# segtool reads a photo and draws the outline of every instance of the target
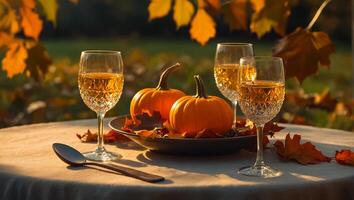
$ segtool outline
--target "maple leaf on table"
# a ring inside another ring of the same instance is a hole
[[[129,139],[123,135],[122,135],[118,133],[113,130],[111,130],[109,131],[103,135],[104,141],[107,143],[112,143],[118,141],[129,141]],[[84,134],[80,135],[81,134],[76,134],[76,135],[81,141],[85,143],[92,142],[96,142],[97,140],[97,133],[94,133],[92,132],[88,129]]]
[[[335,158],[338,163],[344,165],[349,165],[354,166],[354,152],[353,152],[350,150],[343,150],[339,151],[336,151]]]
[[[277,140],[274,144],[275,149],[277,153],[282,159],[287,160],[294,160],[301,164],[305,165],[310,164],[316,164],[322,162],[328,162],[332,159],[322,154],[322,152],[316,149],[316,148],[312,143],[308,142],[304,143],[305,144],[300,144],[301,136],[297,134],[294,135],[292,140],[289,133],[288,135],[287,133],[285,140],[285,144],[281,141]]]

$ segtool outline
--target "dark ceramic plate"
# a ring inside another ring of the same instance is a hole
[[[226,154],[230,154],[235,152],[241,149],[251,142],[256,142],[256,136],[239,136],[235,137],[215,138],[143,138],[138,135],[121,130],[127,116],[118,116],[118,117],[109,122],[109,126],[114,130],[126,136],[136,143],[152,151],[161,153],[181,155],[197,155]]]

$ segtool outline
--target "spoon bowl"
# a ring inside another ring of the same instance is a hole
[[[56,155],[64,162],[72,166],[78,166],[91,165],[98,166],[104,168],[109,169],[113,171],[118,172],[121,174],[135,178],[145,181],[153,183],[163,181],[164,179],[165,178],[157,175],[146,173],[141,171],[126,167],[116,165],[108,163],[87,162],[86,158],[78,151],[72,147],[69,146],[64,144],[58,143],[53,143],[52,147]]]

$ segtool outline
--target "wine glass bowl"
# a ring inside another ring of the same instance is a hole
[[[240,81],[239,72],[240,68],[239,61],[241,57],[249,56],[253,56],[253,49],[252,44],[248,43],[219,43],[216,50],[214,68],[214,76],[216,84],[218,88],[222,95],[229,99],[232,103],[234,108],[234,129],[236,125],[236,112],[237,102],[239,98],[238,95],[237,87]],[[255,70],[252,68],[248,68],[248,74],[245,73],[243,74],[251,77],[255,76]]]
[[[81,97],[86,105],[97,114],[98,120],[98,147],[96,151],[85,153],[84,156],[90,160],[105,161],[117,159],[120,155],[107,152],[104,147],[103,130],[103,120],[105,113],[114,107],[119,100],[122,93],[124,81],[123,72],[123,64],[120,52],[103,50],[90,50],[82,52],[80,60],[80,66],[78,78],[78,84]]]
[[[262,177],[266,177],[264,178],[279,176],[280,172],[276,169],[272,169],[270,166],[266,165],[263,159],[263,130],[264,124],[273,119],[279,112],[283,103],[285,94],[285,86],[283,62],[281,58],[275,57],[262,56],[260,57],[244,57],[240,59],[240,63],[241,69],[239,73],[241,78],[239,86],[237,88],[239,95],[239,102],[241,109],[245,116],[253,122],[257,128],[257,156],[256,161],[253,166],[243,168],[239,170],[239,173],[244,175]],[[256,76],[252,77],[246,76],[249,67],[253,67],[256,71]]]

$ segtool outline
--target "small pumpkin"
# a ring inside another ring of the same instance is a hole
[[[130,107],[130,113],[133,119],[136,120],[136,116],[143,113],[141,111],[148,112],[152,115],[155,110],[160,113],[163,120],[169,120],[169,113],[172,106],[175,101],[180,98],[186,95],[185,93],[179,90],[175,89],[171,89],[167,87],[167,79],[170,73],[174,71],[180,67],[180,63],[176,63],[176,64],[168,68],[160,75],[160,79],[158,84],[156,88],[146,88],[139,91],[135,94],[131,102]]]
[[[174,103],[171,109],[169,118],[170,124],[175,133],[186,135],[184,136],[189,137],[195,137],[199,132],[207,130],[215,133],[219,135],[224,135],[227,131],[231,129],[233,121],[233,113],[232,109],[226,101],[216,96],[207,96],[204,85],[202,80],[199,75],[195,75],[194,77],[196,84],[196,96],[186,96],[179,99]]]

